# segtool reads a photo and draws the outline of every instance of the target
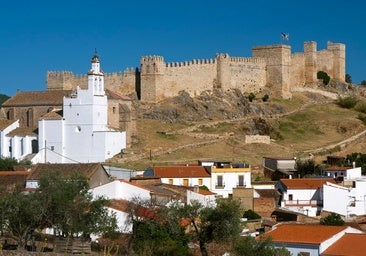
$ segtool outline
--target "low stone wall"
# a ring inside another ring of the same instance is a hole
[[[270,144],[270,136],[262,135],[246,135],[245,138],[245,143],[248,144],[257,143]]]

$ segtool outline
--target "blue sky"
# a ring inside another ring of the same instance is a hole
[[[78,74],[85,74],[90,67],[90,60],[96,49],[100,56],[102,69],[106,73],[122,71],[130,67],[138,67],[141,55],[163,55],[166,62],[177,62],[195,59],[213,59],[216,53],[227,53],[232,56],[250,57],[253,46],[281,43],[281,32],[289,33],[290,39],[287,44],[291,45],[292,52],[303,52],[303,41],[316,41],[318,50],[325,49],[327,41],[337,42],[346,44],[346,73],[350,74],[353,82],[358,83],[366,79],[366,20],[365,16],[366,4],[363,0],[335,1],[331,0],[321,1],[272,1],[258,0],[254,1],[232,0],[188,0],[182,1],[166,0],[144,1],[100,0],[28,1],[2,1],[0,11],[0,37],[1,71],[0,94],[14,95],[18,89],[22,91],[37,91],[46,89],[46,72],[66,70]]]

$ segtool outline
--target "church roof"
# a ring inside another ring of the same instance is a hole
[[[59,109],[55,110],[54,110],[47,113],[40,117],[40,120],[61,120],[63,117],[63,111]]]
[[[18,127],[7,134],[5,135],[11,137],[18,136],[22,137],[27,136],[37,136],[37,134],[35,130],[31,128],[25,127],[27,128],[22,128]]]
[[[16,122],[16,120],[12,120],[2,119],[0,121],[0,131],[4,130],[6,128],[15,122]]]
[[[119,94],[119,93],[112,91],[108,89],[105,89],[105,94],[106,94],[108,99],[123,100],[131,101],[131,98],[127,96]]]
[[[5,101],[2,105],[4,107],[30,106],[39,106],[46,105],[46,106],[50,105],[55,106],[53,105],[58,105],[62,106],[63,102],[63,97],[68,96],[71,92],[71,90],[51,90],[47,91],[40,91],[18,92],[12,97]]]

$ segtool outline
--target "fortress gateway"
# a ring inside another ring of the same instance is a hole
[[[188,91],[193,97],[205,91],[216,88],[227,89],[240,89],[243,93],[260,92],[265,86],[269,89],[271,94],[285,98],[291,98],[291,87],[314,87],[317,83],[317,71],[324,71],[333,79],[345,82],[345,44],[327,42],[327,49],[318,51],[316,42],[304,42],[304,53],[291,53],[291,47],[285,44],[252,47],[252,57],[232,57],[227,54],[217,54],[214,59],[185,61],[165,63],[163,56],[145,56],[141,57],[139,69],[128,69],[123,72],[105,74],[105,85],[107,89],[126,95],[136,93],[143,102],[157,102],[166,98],[176,96],[179,91]],[[47,72],[47,90],[70,90],[87,84],[87,75],[76,75],[68,71]]]

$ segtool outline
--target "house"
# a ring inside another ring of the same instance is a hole
[[[211,181],[211,175],[208,167],[195,165],[173,165],[171,166],[154,166],[144,172],[144,176],[150,176],[159,177],[162,183],[179,186],[193,187],[194,186],[205,186],[210,189]]]
[[[276,187],[279,192],[281,196],[280,202],[280,206],[284,208],[310,216],[318,216],[323,208],[323,185],[329,183],[334,183],[335,185],[335,180],[331,178],[305,178],[301,179],[281,179],[276,185]]]
[[[346,179],[352,179],[359,178],[362,176],[361,171],[361,167],[356,167],[336,166],[331,166],[333,167],[329,167],[323,170],[323,175],[332,178],[337,179],[337,181],[341,182],[345,180]]]
[[[32,128],[21,128],[19,124],[19,120],[0,120],[0,157],[5,157],[19,159],[24,159],[24,157],[30,154],[38,153],[38,146],[37,135]]]
[[[364,177],[362,178],[354,179],[351,184],[351,186],[344,186],[340,184],[326,183],[323,188],[324,192],[324,204],[323,209],[324,211],[333,212],[339,214],[343,216],[347,219],[353,216],[361,216],[366,214],[366,207],[365,209],[366,201],[366,178]]]
[[[23,190],[25,187],[27,179],[30,173],[29,171],[0,171],[0,196],[4,195],[4,194],[13,192],[19,190]]]
[[[347,255],[357,256],[361,256],[365,255],[364,246],[366,243],[366,234],[362,233],[363,234],[355,233],[345,233],[342,237],[335,242],[325,250],[321,253],[321,256]]]
[[[238,163],[240,164],[235,163],[220,161],[215,161],[211,167],[211,185],[209,188],[210,190],[218,195],[225,197],[231,197],[233,193],[233,188],[251,188],[251,168],[249,164],[243,163]]]
[[[272,178],[272,180],[277,180],[281,178],[290,178],[295,175],[296,175],[296,158],[271,157],[263,157],[262,161],[262,165],[264,169],[264,175]]]
[[[269,231],[264,234],[263,237],[270,237],[272,240],[276,248],[285,248],[290,251],[291,255],[299,255],[316,256],[320,255],[347,234],[362,234],[363,232],[357,229],[347,226],[330,226],[315,224],[280,223],[276,225]],[[343,255],[341,254],[332,254],[335,255]],[[352,254],[344,254],[347,255],[354,255]]]
[[[78,164],[37,164],[32,167],[29,175],[26,182],[26,189],[36,189],[38,186],[38,182],[41,176],[45,173],[51,171],[56,171],[66,176],[70,176],[74,174],[80,174],[86,177],[89,183],[90,189],[110,182],[109,176],[103,166],[99,163],[86,163],[84,164],[80,163]]]
[[[153,178],[149,184],[144,177],[142,179],[143,185],[138,184],[140,180],[139,178],[134,178],[132,183],[124,180],[115,180],[106,184],[90,189],[94,197],[104,197],[112,201],[108,206],[109,212],[114,213],[117,219],[117,223],[121,231],[128,233],[132,231],[132,223],[129,223],[129,216],[131,212],[131,207],[143,209],[144,213],[140,211],[133,214],[137,214],[141,217],[147,217],[146,212],[149,210],[145,207],[146,203],[150,204],[166,205],[173,201],[188,202],[188,203],[192,200],[197,200],[204,205],[214,205],[215,195],[208,191],[194,189],[178,186],[157,182],[158,179]]]

